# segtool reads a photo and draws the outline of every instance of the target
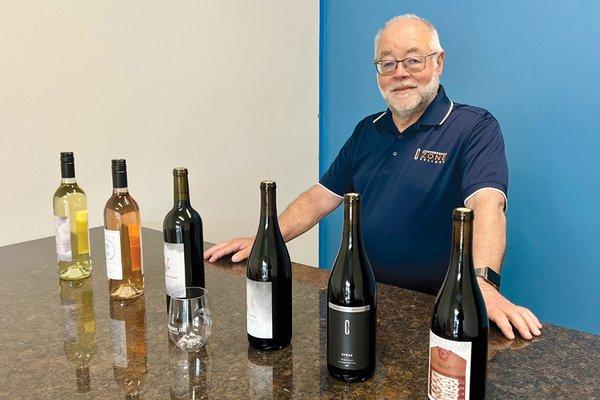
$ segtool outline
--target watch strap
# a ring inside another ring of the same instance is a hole
[[[501,282],[501,278],[499,274],[491,268],[487,267],[481,268],[475,268],[475,276],[483,278],[487,282],[493,286],[498,290],[499,290]]]

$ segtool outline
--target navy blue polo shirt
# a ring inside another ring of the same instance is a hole
[[[362,198],[361,211],[362,231],[364,246],[378,281],[428,293],[435,293],[440,287],[446,272],[451,250],[452,222],[452,210],[463,205],[470,196],[485,188],[501,191],[506,196],[508,185],[508,171],[502,134],[497,120],[485,109],[450,102],[441,84],[437,95],[418,121],[402,132],[395,127],[390,110],[369,116],[359,122],[354,131],[320,181],[322,186],[339,196],[349,192],[359,192]]]

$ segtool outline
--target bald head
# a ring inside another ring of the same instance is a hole
[[[374,41],[374,49],[375,59],[379,58],[380,43],[382,39],[389,41],[398,38],[407,38],[411,40],[420,51],[427,52],[435,52],[439,53],[443,51],[441,46],[436,28],[428,21],[413,14],[404,14],[393,18],[386,22],[384,26],[378,32]],[[417,49],[408,49],[412,51]]]

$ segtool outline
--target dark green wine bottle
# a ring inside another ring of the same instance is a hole
[[[488,339],[488,318],[485,304],[474,271],[472,253],[473,220],[475,215],[472,210],[467,208],[458,208],[453,211],[453,238],[452,251],[448,270],[442,286],[436,298],[431,324],[429,354],[428,395],[430,400],[447,399],[481,400],[485,398]]]
[[[182,291],[187,287],[194,286],[205,288],[205,275],[203,259],[203,229],[202,220],[197,211],[193,209],[190,202],[188,180],[188,172],[186,168],[179,167],[173,170],[174,205],[165,218],[163,224],[165,271],[165,280],[168,309],[169,298],[177,292]]]
[[[345,381],[361,381],[371,378],[375,370],[376,350],[376,284],[373,272],[363,246],[360,231],[360,196],[356,192],[344,195],[344,221],[342,241],[328,284],[327,353],[328,370],[333,377]]]
[[[254,347],[261,350],[277,350],[285,347],[290,343],[292,335],[292,273],[290,257],[280,230],[278,222],[276,203],[276,183],[272,181],[264,181],[260,183],[261,197],[261,207],[259,228],[247,264],[247,331],[249,343]]]

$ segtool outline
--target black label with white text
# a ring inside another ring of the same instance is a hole
[[[372,311],[370,305],[359,307],[348,307],[340,306],[328,303],[328,362],[335,367],[346,370],[359,370],[369,367],[370,351],[369,341],[371,333],[370,317]]]

